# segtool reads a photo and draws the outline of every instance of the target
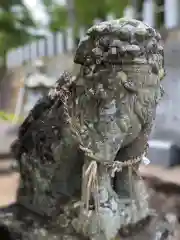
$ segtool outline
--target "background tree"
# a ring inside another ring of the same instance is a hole
[[[0,81],[3,77],[4,73],[6,69],[6,58],[8,51],[14,48],[18,47],[26,43],[35,37],[32,31],[36,28],[36,24],[31,14],[28,9],[24,4],[22,0],[1,0],[0,3],[0,72]]]
[[[75,19],[74,24],[75,30],[79,30],[82,26],[86,28],[87,28],[92,25],[94,20],[97,19],[105,20],[108,14],[110,13],[115,15],[115,17],[122,17],[124,8],[128,5],[128,0],[74,0],[73,2],[73,6],[74,16]],[[45,6],[46,6],[46,10],[49,16],[50,16],[49,23],[49,29],[54,32],[61,30],[64,30],[69,25],[68,16],[68,5],[64,6],[60,5],[54,0],[42,0]],[[69,2],[68,0],[67,3]]]

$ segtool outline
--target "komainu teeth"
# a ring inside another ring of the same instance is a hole
[[[139,56],[141,51],[140,47],[136,45],[130,45],[126,46],[126,49],[127,53],[131,54],[135,57]]]

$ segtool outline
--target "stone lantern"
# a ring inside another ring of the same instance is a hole
[[[40,98],[47,94],[47,93],[51,87],[55,84],[57,78],[53,78],[47,75],[45,65],[43,61],[39,60],[35,62],[33,66],[34,70],[29,74],[27,74],[24,78],[20,89],[19,94],[16,105],[14,122],[16,122],[20,115],[21,116],[26,116],[27,114],[33,107]]]

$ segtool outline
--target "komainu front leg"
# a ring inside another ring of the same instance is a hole
[[[143,164],[143,157],[147,155],[148,147],[148,137],[151,130],[151,125],[146,125],[139,135],[132,143],[125,147],[120,150],[117,155],[116,160],[121,162],[132,161],[132,163],[139,158],[140,161],[130,167],[124,167],[121,172],[116,172],[113,182],[114,189],[118,196],[120,200],[119,207],[126,217],[126,225],[120,228],[119,235],[123,238],[128,240],[132,239],[132,235],[134,240],[144,239],[151,240],[157,239],[158,240],[167,239],[162,237],[166,235],[169,236],[171,231],[167,222],[163,219],[158,218],[154,210],[150,209],[149,204],[149,193],[144,182],[138,174],[138,170],[139,164]]]

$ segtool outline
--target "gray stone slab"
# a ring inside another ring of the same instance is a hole
[[[0,121],[0,154],[5,154],[10,152],[10,147],[11,143],[15,140],[17,131],[13,132],[10,132],[10,129],[13,129],[11,128],[15,126],[10,123],[5,121]]]

